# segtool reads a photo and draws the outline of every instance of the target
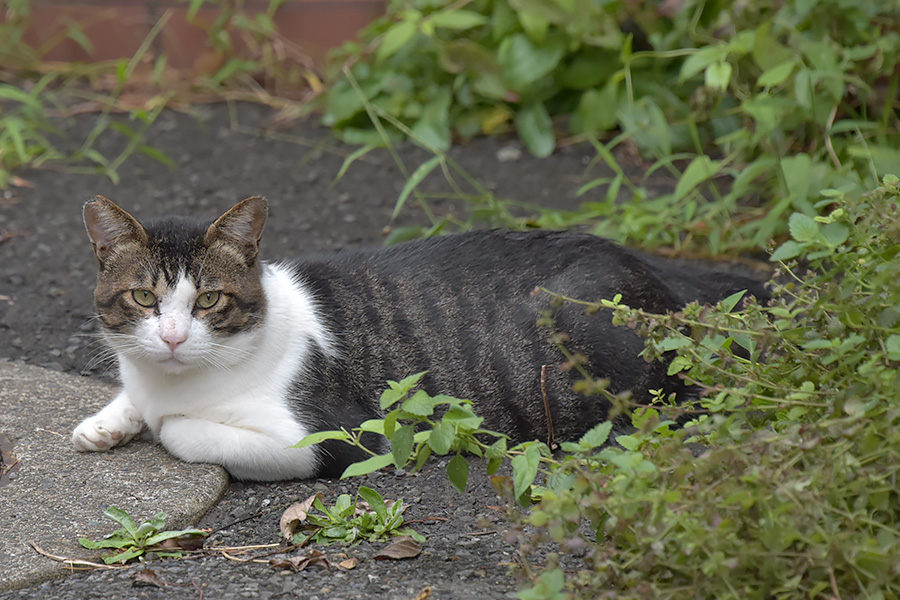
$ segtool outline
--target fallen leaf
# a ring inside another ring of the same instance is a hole
[[[318,566],[328,568],[332,565],[328,560],[325,554],[317,550],[313,549],[301,555],[278,559],[271,559],[269,562],[270,567],[278,569],[291,569],[297,572],[304,570],[308,566]]]
[[[31,181],[17,176],[13,176],[9,181],[10,184],[17,187],[24,187],[35,188],[36,184]]]
[[[410,536],[398,536],[384,548],[374,556],[374,560],[379,560],[413,558],[419,555],[422,549],[421,544]]]
[[[335,564],[340,570],[350,570],[356,567],[358,563],[358,558],[348,558]]]
[[[169,550],[181,550],[190,551],[199,550],[203,548],[207,536],[203,535],[186,533],[175,538],[169,538],[160,543],[158,547]]]
[[[413,600],[430,600],[432,593],[432,589],[427,585]]]
[[[323,494],[320,491],[301,502],[294,503],[286,509],[281,518],[280,523],[280,530],[285,540],[293,540],[293,535],[299,527],[307,518],[308,513],[316,499],[322,500]]]
[[[152,586],[162,588],[167,584],[162,581],[154,570],[146,568],[137,572],[132,578],[132,585],[137,587],[142,586]]]

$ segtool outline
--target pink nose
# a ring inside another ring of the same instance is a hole
[[[187,337],[185,334],[179,334],[172,332],[162,336],[163,341],[167,344],[171,351],[174,353],[177,347],[185,341],[186,341]]]

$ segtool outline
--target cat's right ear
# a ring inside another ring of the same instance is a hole
[[[210,225],[205,235],[204,242],[208,247],[218,240],[225,241],[238,249],[244,257],[248,264],[252,264],[256,259],[259,249],[259,244],[268,214],[268,203],[263,197],[255,196],[241,201]]]
[[[140,243],[147,243],[147,233],[137,220],[110,200],[99,195],[92,200],[86,203],[83,208],[83,218],[88,235],[91,240],[94,252],[101,263],[105,262],[112,252],[116,245],[130,239]]]

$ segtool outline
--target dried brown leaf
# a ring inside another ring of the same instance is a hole
[[[325,554],[315,549],[312,549],[303,554],[279,559],[271,559],[269,562],[270,567],[278,569],[291,569],[298,572],[303,570],[308,566],[318,566],[328,568],[332,565],[328,560]]]
[[[374,556],[374,559],[379,560],[413,558],[419,555],[422,549],[421,544],[410,536],[399,536]]]
[[[280,523],[280,531],[285,539],[291,541],[295,532],[306,519],[309,511],[312,507],[315,500],[323,498],[323,494],[320,492],[310,496],[301,502],[294,503],[286,509],[281,518]]]
[[[332,563],[333,565],[342,570],[350,570],[356,567],[358,563],[358,559],[354,557],[355,558],[348,558],[337,563]]]
[[[430,586],[426,586],[413,600],[429,600],[432,594],[432,590]]]
[[[150,586],[162,588],[167,584],[160,579],[158,575],[153,569],[146,568],[137,572],[136,574],[132,576],[132,586]]]
[[[35,188],[36,184],[32,181],[23,178],[18,176],[14,176],[10,178],[9,183],[14,186],[19,187],[24,187]]]

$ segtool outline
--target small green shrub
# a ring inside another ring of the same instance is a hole
[[[293,505],[282,518],[282,535],[294,544],[301,545],[312,543],[327,545],[334,543],[353,545],[365,540],[372,542],[382,541],[393,536],[409,536],[419,542],[425,541],[425,537],[404,524],[405,505],[402,500],[386,501],[376,490],[360,485],[355,502],[349,494],[340,494],[332,507],[323,503],[321,493],[308,497],[304,502]],[[311,512],[313,508],[319,512]]]
[[[78,542],[84,547],[90,549],[114,549],[119,552],[102,557],[106,564],[125,563],[138,558],[149,552],[155,552],[158,556],[169,557],[182,557],[181,550],[187,548],[194,549],[202,547],[208,532],[195,529],[172,531],[163,529],[167,515],[161,512],[153,519],[137,525],[133,518],[124,511],[115,507],[109,507],[103,515],[120,524],[120,528],[98,541],[94,541],[81,537]]]
[[[814,219],[798,213],[791,217],[792,240],[780,246],[773,258],[785,260],[772,305],[763,307],[750,300],[734,312],[736,297],[713,308],[690,305],[677,314],[652,315],[611,302],[589,305],[590,309],[612,306],[614,322],[631,326],[647,337],[647,358],[675,351],[669,372],[681,374],[704,390],[701,399],[688,407],[638,409],[634,417],[635,435],[617,437],[618,445],[593,452],[572,454],[551,468],[553,482],[526,520],[558,543],[580,537],[583,518],[591,524],[591,550],[579,570],[564,583],[571,598],[900,598],[900,364],[900,189],[897,177],[887,176],[882,186],[858,200],[849,200],[834,190],[824,194],[830,216]],[[684,430],[672,430],[659,415],[674,416],[682,409],[697,414]]]

